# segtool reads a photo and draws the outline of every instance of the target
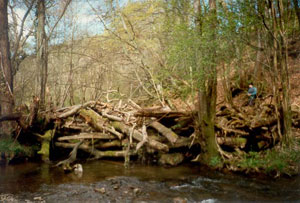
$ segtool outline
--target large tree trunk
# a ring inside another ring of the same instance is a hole
[[[218,147],[216,142],[214,126],[215,118],[217,91],[217,72],[215,64],[215,60],[216,52],[212,44],[211,52],[213,51],[211,60],[213,65],[210,66],[204,70],[206,75],[202,82],[198,91],[198,123],[199,127],[198,136],[202,154],[201,155],[200,161],[206,165],[210,165],[212,159],[219,157]],[[216,28],[216,0],[209,0],[210,10],[210,16],[211,14],[210,22],[213,31]],[[214,41],[216,36],[212,30],[211,36],[211,40]],[[198,25],[199,27],[202,25]]]
[[[0,115],[7,115],[12,113],[13,107],[13,78],[10,59],[9,41],[8,34],[8,21],[7,8],[8,0],[0,0],[0,75]],[[3,122],[0,127],[0,133],[6,134],[6,136],[10,135],[12,129],[11,122]]]
[[[46,88],[47,80],[47,72],[48,58],[48,54],[47,50],[48,42],[45,31],[45,0],[38,0],[37,8],[38,18],[37,33],[36,37],[37,43],[37,64],[38,72],[40,73],[39,77],[40,85],[40,100],[41,108],[45,107]]]

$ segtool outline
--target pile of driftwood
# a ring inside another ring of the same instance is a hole
[[[61,148],[75,148],[85,152],[96,159],[105,158],[124,158],[126,163],[133,158],[170,165],[177,165],[185,161],[192,161],[201,151],[195,131],[197,124],[197,111],[187,112],[173,111],[168,108],[156,107],[146,108],[142,108],[132,101],[125,104],[119,103],[114,105],[110,104],[92,101],[82,105],[78,105],[66,108],[56,111],[55,120],[55,126],[56,130],[53,139],[56,147]],[[228,152],[237,151],[260,151],[274,146],[281,138],[279,127],[280,123],[275,114],[276,110],[273,104],[261,103],[253,107],[247,107],[239,108],[232,106],[224,106],[220,108],[216,116],[216,142],[221,146],[219,150],[224,150]],[[73,156],[70,161],[74,161],[75,157]]]
[[[70,107],[57,111],[55,117],[55,134],[53,138],[56,148],[76,148],[87,153],[95,159],[106,158],[124,158],[126,164],[130,159],[137,158],[146,161],[157,162],[161,164],[176,165],[193,157],[189,152],[195,142],[193,119],[191,113],[166,110],[159,107],[155,107],[143,109],[132,101],[128,103],[123,105],[121,103],[114,105],[98,102],[89,102],[85,104]],[[74,161],[74,154],[72,158],[67,160],[67,163]]]
[[[92,101],[79,105],[72,106],[46,112],[39,112],[37,99],[33,103],[27,114],[15,114],[12,120],[16,120],[20,126],[16,134],[19,139],[28,141],[31,135],[40,138],[41,148],[37,154],[41,154],[43,159],[48,160],[51,156],[50,152],[56,155],[55,159],[64,159],[62,151],[71,152],[69,157],[57,165],[68,165],[76,160],[77,152],[84,153],[87,157],[95,159],[108,158],[124,159],[126,164],[131,160],[139,160],[145,162],[153,162],[165,165],[177,165],[185,161],[194,160],[201,152],[195,128],[197,128],[197,111],[173,111],[168,108],[156,107],[142,108],[131,100],[125,103],[121,101],[115,104]],[[256,106],[251,107],[247,106],[239,107],[232,105],[221,106],[217,112],[215,125],[216,141],[222,154],[227,154],[222,152],[260,151],[272,147],[282,139],[280,131],[280,120],[276,114],[275,105],[263,101],[257,101]],[[300,119],[299,112],[293,112],[293,121],[294,127],[299,128]]]

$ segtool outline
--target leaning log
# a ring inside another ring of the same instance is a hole
[[[71,144],[73,145],[68,147],[70,148],[74,148],[73,149],[70,153],[68,158],[62,161],[61,161],[55,165],[58,166],[63,165],[65,169],[66,168],[69,168],[70,167],[70,163],[71,165],[75,160],[76,162],[77,153],[78,149],[83,142],[83,140],[81,140],[81,141],[75,144]]]
[[[164,136],[173,144],[177,141],[178,137],[179,138],[177,134],[175,133],[170,129],[166,127],[160,123],[156,121],[155,121],[151,123],[150,122],[150,126],[157,130],[159,132]]]
[[[123,134],[120,133],[115,130],[115,129],[104,126],[106,119],[100,116],[98,113],[91,109],[88,110],[82,109],[79,112],[81,117],[83,117],[88,124],[97,131],[105,131],[109,132],[114,135],[118,137],[121,140],[123,138]]]

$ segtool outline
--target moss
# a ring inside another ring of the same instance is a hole
[[[52,138],[55,133],[55,130],[47,130],[45,134],[40,136],[42,139],[41,149],[37,152],[38,154],[42,155],[42,160],[47,161],[49,160],[50,150],[50,143]]]
[[[0,142],[0,153],[1,153],[5,154],[5,158],[9,160],[8,161],[16,157],[23,156],[32,156],[33,154],[33,150],[29,147],[23,146],[18,143],[19,142],[12,140],[14,139],[8,138],[6,139],[1,139]]]

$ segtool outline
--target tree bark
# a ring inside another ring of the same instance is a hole
[[[37,43],[37,68],[39,73],[40,73],[39,77],[40,81],[40,98],[41,108],[45,108],[46,87],[47,82],[47,78],[48,52],[47,53],[48,41],[46,36],[45,27],[45,0],[38,0],[37,7],[37,15],[38,20],[37,31],[36,39]]]
[[[300,11],[299,4],[297,0],[293,0],[294,6],[298,21],[299,28],[300,30]]]
[[[205,77],[201,83],[198,92],[198,141],[201,146],[201,157],[200,161],[206,165],[210,165],[211,160],[220,156],[218,151],[218,147],[216,141],[215,132],[214,127],[216,110],[217,86],[217,72],[215,63],[216,51],[214,47],[211,48],[212,53],[211,64],[207,69],[203,70],[207,73]],[[211,36],[211,40],[214,41],[216,37],[215,28],[216,30],[216,0],[209,0],[210,12],[210,23],[212,30]]]
[[[7,8],[8,0],[0,0],[0,71],[1,75],[0,76],[0,115],[8,115],[12,113],[14,104],[13,99],[13,78],[10,57],[10,53],[8,33],[8,19]],[[12,123],[10,122],[3,122],[0,127],[0,134],[4,133],[3,134],[9,137],[11,133]]]

